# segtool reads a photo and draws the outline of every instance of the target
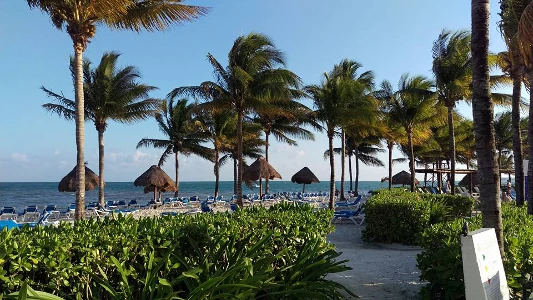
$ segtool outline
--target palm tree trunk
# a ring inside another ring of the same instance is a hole
[[[449,141],[449,146],[450,168],[450,173],[448,179],[450,183],[451,195],[455,195],[455,180],[456,158],[455,160],[456,154],[455,137],[453,119],[453,106],[448,106],[448,119]]]
[[[482,210],[482,224],[484,228],[495,228],[497,238],[501,255],[504,255],[503,232],[501,213],[500,187],[497,183],[499,171],[497,165],[496,158],[495,139],[493,123],[493,104],[490,97],[490,89],[488,59],[489,33],[489,0],[472,0],[471,16],[472,18],[472,40],[471,44],[473,76],[473,94],[472,105],[476,146],[476,150],[478,162],[478,177]]]
[[[511,114],[512,118],[513,138],[513,151],[515,171],[516,204],[521,207],[524,203],[524,178],[523,167],[522,146],[522,142],[520,126],[520,115],[521,93],[521,87],[523,72],[523,67],[516,67],[510,72],[513,79],[512,111]]]
[[[355,148],[355,160],[356,170],[355,187],[355,194],[356,196],[360,195],[358,193],[359,173],[360,173],[359,160],[359,155],[358,150],[359,149]]]
[[[85,201],[85,172],[84,149],[84,103],[83,80],[83,70],[82,66],[83,62],[83,55],[84,47],[82,43],[78,41],[79,42],[74,42],[75,60],[75,91],[76,113],[76,139],[77,161],[77,178],[75,219],[79,220],[84,217]]]
[[[236,196],[237,192],[237,161],[234,157],[233,159],[233,169],[234,177],[233,175],[234,185],[234,193]]]
[[[104,190],[104,184],[105,186],[104,179],[104,134],[105,126],[104,124],[104,129],[98,129],[99,152],[99,202],[102,207],[105,207]]]
[[[215,145],[214,150],[215,158],[214,156],[215,163],[214,167],[215,181],[215,187],[214,194],[215,198],[218,197],[219,191],[219,182],[220,174],[219,169],[220,171],[219,156],[219,152],[217,147]]]
[[[237,146],[237,204],[241,207],[243,206],[242,195],[242,185],[243,165],[243,156],[242,158],[243,150],[242,129],[243,115],[243,111],[240,109],[238,109],[237,128],[237,141],[238,139]]]
[[[533,109],[529,108],[529,117],[527,137],[528,145],[528,150],[529,164],[527,177],[528,183],[527,188],[528,186],[527,196],[528,194],[527,201],[528,201],[527,206],[527,210],[528,214],[533,215],[533,163],[532,165],[533,159]],[[528,71],[527,74],[529,84],[533,84],[533,71]],[[533,93],[530,92],[530,102],[533,98]]]
[[[350,155],[348,156],[349,170],[350,186],[350,190],[353,191],[353,180],[352,167],[351,156],[353,155]]]
[[[409,164],[411,176],[410,188],[411,192],[415,192],[415,175],[416,177],[415,170],[415,160],[413,146],[412,139],[413,137],[412,130],[407,130],[408,138],[409,156],[410,160]]]
[[[178,152],[175,152],[175,176],[176,180],[175,185],[176,183],[176,189],[177,189],[174,195],[174,197],[178,197],[179,191],[179,167]]]
[[[335,182],[334,163],[333,136],[334,134],[333,129],[328,129],[329,154],[330,168],[330,194],[329,205],[329,209],[333,210],[334,209],[335,187]]]
[[[502,149],[498,149],[498,155],[497,159],[498,165],[498,169],[501,169],[502,167]],[[498,183],[500,186],[500,188],[502,184],[501,173],[499,173],[498,179]]]
[[[392,182],[391,184],[392,178],[392,161],[393,143],[390,141],[387,142],[388,152],[388,189],[391,190]]]
[[[269,137],[270,133],[265,132],[265,158],[268,163],[269,159],[268,152],[269,146]],[[268,194],[269,192],[269,179],[267,178],[265,178],[265,194]]]
[[[345,135],[345,131],[342,127],[341,130],[341,173],[340,194],[340,198],[341,200],[345,200],[344,194],[345,186],[345,156],[346,152],[345,143],[346,138]]]

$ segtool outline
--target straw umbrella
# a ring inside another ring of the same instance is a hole
[[[58,188],[59,192],[75,192],[77,187],[76,182],[77,166],[64,177],[62,179],[59,183]],[[91,170],[85,165],[85,191],[94,190],[99,184],[99,177]]]
[[[262,191],[262,178],[267,178],[270,180],[277,178],[282,179],[281,175],[268,163],[264,157],[259,157],[256,161],[246,168],[246,169],[243,173],[243,181],[247,182],[259,180],[259,193],[261,197]]]
[[[153,165],[133,182],[135,186],[142,186],[146,187],[145,192],[153,190],[154,194],[154,202],[157,198],[156,196],[158,190],[163,191],[168,191],[172,190],[174,191],[177,189],[173,180],[159,167],[155,165]]]
[[[401,171],[392,177],[392,181],[391,182],[393,185],[398,184],[402,184],[402,186],[406,185],[410,185],[411,181],[411,175],[410,173],[405,171]],[[415,185],[417,185],[420,183],[419,182],[415,177]]]
[[[292,176],[291,181],[294,183],[303,184],[303,189],[302,193],[306,192],[305,191],[305,185],[308,184],[315,183],[319,183],[318,179],[315,175],[308,167],[304,167],[299,171]]]

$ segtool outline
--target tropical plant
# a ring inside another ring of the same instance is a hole
[[[472,0],[471,12],[472,18],[472,38],[471,42],[473,77],[473,95],[472,100],[474,128],[476,143],[476,150],[478,166],[478,176],[480,196],[483,200],[481,204],[483,219],[483,227],[488,228],[495,228],[497,238],[501,254],[504,254],[502,219],[501,214],[500,187],[498,183],[499,171],[496,159],[495,139],[493,123],[493,102],[491,101],[488,56],[489,36],[488,32],[489,20],[489,4],[488,0]]]
[[[97,25],[104,24],[111,28],[133,30],[139,32],[144,28],[148,31],[163,30],[175,23],[182,23],[206,14],[209,9],[198,6],[189,6],[182,4],[182,0],[155,0],[151,1],[137,0],[106,0],[84,1],[58,0],[26,0],[30,8],[37,8],[49,15],[53,25],[61,31],[64,27],[72,40],[74,49],[75,73],[75,97],[77,161],[77,182],[75,219],[81,219],[84,215],[85,189],[84,146],[84,108],[83,75],[83,53],[91,39],[95,36]]]
[[[530,0],[522,0],[518,1],[510,0],[500,0],[500,13],[501,21],[498,23],[501,34],[507,46],[507,51],[499,53],[502,70],[511,77],[513,83],[512,104],[513,149],[514,156],[515,174],[516,203],[520,206],[524,204],[525,196],[524,181],[522,147],[522,139],[520,127],[520,115],[521,93],[525,64],[520,49],[520,44],[518,34],[518,22],[525,6]]]
[[[396,123],[404,129],[407,135],[411,177],[411,191],[415,192],[415,157],[413,149],[414,143],[413,143],[415,131],[419,138],[424,135],[431,136],[430,125],[441,122],[441,115],[442,106],[438,106],[433,89],[434,83],[423,76],[416,76],[410,77],[405,73],[400,79],[397,92],[393,90],[391,85],[388,81],[384,81],[381,85],[381,90],[377,92],[379,98],[384,101],[385,111],[393,123]]]
[[[496,115],[494,121],[495,144],[498,155],[498,164],[500,171],[502,168],[502,159],[506,157],[510,152],[512,150],[513,138],[511,112],[504,112]],[[501,184],[501,177],[500,182]]]
[[[436,87],[439,101],[447,107],[448,113],[449,147],[449,153],[450,169],[449,180],[451,184],[451,193],[454,194],[455,189],[456,149],[453,116],[453,112],[456,102],[465,99],[470,92],[471,76],[470,33],[463,30],[452,33],[448,31],[443,30],[433,45],[433,73],[435,77]]]
[[[154,114],[159,102],[153,99],[148,99],[148,93],[157,88],[136,82],[140,77],[139,71],[131,65],[120,69],[117,65],[117,61],[120,55],[114,52],[103,54],[99,65],[93,69],[90,68],[90,62],[86,60],[84,66],[84,84],[85,116],[87,120],[92,120],[98,133],[99,155],[99,201],[101,205],[105,205],[104,196],[104,133],[110,120],[128,124],[143,120]],[[76,116],[76,102],[66,98],[61,94],[55,93],[48,89],[42,87],[43,91],[58,103],[48,103],[43,105],[44,109],[62,116],[68,120],[74,120]],[[71,60],[70,70],[74,78],[74,60]]]
[[[211,100],[202,104],[200,108],[208,110],[234,110],[237,115],[237,160],[238,164],[237,181],[237,203],[242,206],[243,143],[243,120],[245,115],[252,111],[263,109],[271,105],[270,101],[289,101],[295,89],[299,87],[301,83],[298,76],[285,68],[285,61],[282,52],[276,48],[270,38],[262,34],[253,33],[237,38],[228,55],[228,65],[225,69],[212,55],[208,53],[208,59],[214,70],[215,81],[206,81],[197,86],[182,87],[174,89],[169,95],[170,99],[183,94],[190,95]]]
[[[297,142],[293,138],[297,138],[305,140],[314,140],[314,134],[302,126],[310,125],[316,128],[319,126],[312,120],[312,111],[306,106],[295,101],[280,101],[282,102],[273,101],[272,105],[264,109],[258,109],[252,119],[254,123],[260,124],[265,135],[265,159],[269,162],[269,157],[270,135],[274,136],[278,142],[282,142],[293,146],[297,146]],[[268,194],[269,184],[268,177],[265,180],[265,193]]]
[[[174,100],[170,99],[168,105],[166,100],[162,102],[161,111],[155,114],[155,118],[160,130],[166,137],[166,139],[158,139],[144,138],[140,140],[136,148],[151,147],[165,149],[159,161],[158,166],[162,166],[167,158],[173,153],[175,160],[175,171],[176,187],[175,198],[179,193],[179,153],[187,156],[194,154],[208,160],[213,161],[213,151],[202,144],[208,140],[208,135],[197,128],[191,118],[192,109],[194,105],[188,103],[187,99],[180,99],[174,106]]]

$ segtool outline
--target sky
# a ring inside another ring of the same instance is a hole
[[[118,61],[120,66],[135,65],[142,74],[141,82],[158,87],[150,96],[163,99],[175,87],[194,85],[213,79],[212,70],[206,58],[208,53],[212,54],[225,66],[227,62],[227,55],[234,41],[240,36],[255,32],[266,34],[285,55],[288,69],[300,76],[306,85],[320,83],[322,74],[329,71],[344,58],[352,59],[362,64],[362,71],[371,70],[375,72],[377,84],[386,79],[395,85],[402,74],[431,76],[432,44],[443,29],[453,30],[470,29],[470,1],[459,0],[439,1],[416,0],[402,1],[389,0],[371,1],[338,0],[334,1],[302,0],[234,0],[224,1],[206,0],[188,1],[184,3],[211,7],[211,12],[206,16],[162,32],[135,32],[112,30],[99,26],[83,57],[97,64],[104,52],[115,51],[122,54]],[[51,101],[40,89],[41,85],[74,99],[72,80],[68,67],[69,56],[73,54],[72,41],[66,32],[56,29],[51,23],[48,16],[37,10],[30,10],[25,0],[11,1],[0,4],[0,166],[0,182],[57,182],[76,165],[75,127],[74,122],[62,119],[45,111],[40,105]],[[133,125],[124,125],[110,121],[105,134],[105,180],[131,182],[152,165],[158,162],[163,150],[148,148],[135,149],[141,138],[165,138],[152,118]],[[329,180],[329,162],[322,157],[328,145],[326,134],[315,132],[315,141],[298,141],[298,147],[273,142],[270,148],[269,161],[286,180],[306,165],[323,181]],[[192,155],[188,157],[180,156],[180,181],[214,181],[213,163]],[[85,159],[92,170],[98,171],[98,149],[97,134],[92,122],[87,122],[85,136]],[[499,4],[493,0],[491,4],[490,52],[505,51],[505,46],[497,27]],[[360,181],[374,181],[388,175],[386,167],[369,167],[362,165]],[[221,180],[233,180],[232,163],[221,168]],[[458,105],[459,113],[471,118],[471,107],[462,103]],[[173,177],[174,163],[170,158],[162,168]],[[394,173],[408,169],[407,164],[395,164]],[[340,180],[340,158],[336,156],[336,179]],[[388,154],[384,153],[378,157],[386,163]],[[312,107],[312,100],[301,100],[305,105]],[[400,152],[394,151],[394,158],[403,157]],[[340,147],[340,139],[336,139],[333,146]]]

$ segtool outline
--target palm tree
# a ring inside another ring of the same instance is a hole
[[[104,0],[82,1],[60,0],[26,0],[30,8],[37,8],[49,15],[54,26],[60,30],[64,28],[72,39],[74,49],[75,73],[75,103],[77,159],[77,182],[75,219],[81,219],[84,215],[85,189],[84,146],[84,103],[83,80],[83,53],[91,39],[95,36],[97,24],[104,24],[112,28],[139,31],[144,28],[148,31],[163,30],[175,23],[182,23],[206,14],[209,10],[203,7],[182,5],[181,0],[156,0],[152,1],[138,0]]]
[[[386,81],[382,83],[382,89],[377,93],[380,98],[386,100],[386,111],[391,121],[398,124],[403,127],[407,135],[411,177],[411,192],[415,192],[415,157],[413,149],[413,140],[415,131],[420,131],[429,130],[429,125],[435,123],[439,118],[439,113],[440,107],[437,103],[433,91],[434,83],[423,76],[414,76],[410,78],[406,73],[400,78],[398,91],[394,92],[390,83]]]
[[[499,170],[497,165],[493,121],[493,104],[491,100],[490,89],[490,81],[488,59],[489,33],[488,34],[489,22],[489,0],[472,0],[471,14],[472,16],[472,40],[471,44],[472,56],[473,78],[473,92],[472,105],[478,167],[478,177],[481,199],[483,199],[482,204],[482,222],[484,228],[495,228],[497,238],[500,250],[500,254],[504,256],[503,233],[503,228],[501,214],[500,187],[498,183]]]
[[[163,101],[161,108],[162,113],[156,113],[155,118],[161,132],[166,135],[166,139],[154,139],[144,138],[138,143],[137,148],[151,146],[155,148],[162,148],[164,151],[159,161],[158,166],[162,166],[167,158],[173,153],[175,160],[175,169],[176,187],[175,198],[179,193],[179,158],[178,154],[180,153],[186,156],[193,154],[212,161],[213,159],[213,151],[201,144],[207,142],[208,137],[205,132],[198,130],[191,118],[191,114],[192,104],[188,104],[186,99],[177,100],[176,106],[171,98],[167,106],[167,101]]]
[[[498,155],[498,163],[499,169],[502,169],[502,158],[506,157],[512,149],[513,143],[513,131],[511,118],[511,112],[504,112],[496,115],[494,121],[495,144]]]
[[[120,55],[114,52],[103,54],[99,65],[95,69],[90,69],[90,62],[86,60],[84,64],[84,85],[85,113],[86,119],[93,121],[98,134],[99,152],[99,201],[102,207],[105,203],[104,198],[104,133],[110,120],[128,124],[143,120],[154,114],[159,102],[153,99],[148,99],[148,93],[157,88],[136,82],[141,77],[138,69],[132,66],[117,68],[117,61]],[[75,119],[76,113],[76,103],[60,94],[55,93],[48,89],[42,87],[43,91],[57,102],[44,104],[43,108],[71,120]],[[74,78],[75,71],[74,61],[71,60],[71,72]]]
[[[237,177],[237,203],[242,206],[243,141],[243,119],[247,113],[267,107],[272,99],[279,101],[291,99],[293,89],[297,89],[302,82],[299,77],[285,68],[285,61],[282,52],[276,48],[270,38],[262,34],[252,33],[246,36],[239,37],[234,43],[228,55],[228,65],[225,69],[210,53],[208,59],[214,69],[216,81],[206,81],[197,86],[176,88],[169,94],[170,98],[185,94],[212,100],[202,104],[202,109],[215,110],[234,110],[237,114],[237,144],[238,148],[237,153],[238,168]]]
[[[447,107],[448,113],[449,147],[450,174],[449,179],[451,186],[451,193],[454,194],[455,190],[455,175],[456,149],[453,118],[453,111],[455,103],[467,97],[470,90],[471,76],[470,34],[466,31],[458,31],[454,33],[443,30],[433,45],[433,73],[435,77],[437,93],[439,100]]]
[[[314,134],[301,126],[310,125],[316,128],[317,124],[313,122],[311,117],[312,111],[306,106],[294,101],[284,101],[279,103],[274,102],[273,107],[269,107],[265,110],[258,110],[253,120],[254,123],[260,124],[265,135],[265,159],[269,162],[269,141],[270,135],[274,136],[278,142],[282,142],[292,146],[297,146],[297,142],[293,138],[297,138],[305,140],[314,140]],[[268,194],[269,186],[269,181],[267,177],[265,180],[265,193]]]
[[[521,87],[524,80],[524,72],[525,64],[520,49],[520,44],[518,34],[518,22],[525,7],[530,1],[520,1],[500,0],[500,6],[501,10],[500,14],[501,20],[498,24],[503,38],[507,46],[507,52],[499,54],[503,62],[503,72],[509,74],[513,82],[512,107],[513,145],[513,153],[515,169],[515,179],[516,203],[520,206],[524,204],[525,198],[522,147],[522,140],[520,126],[520,120]]]

